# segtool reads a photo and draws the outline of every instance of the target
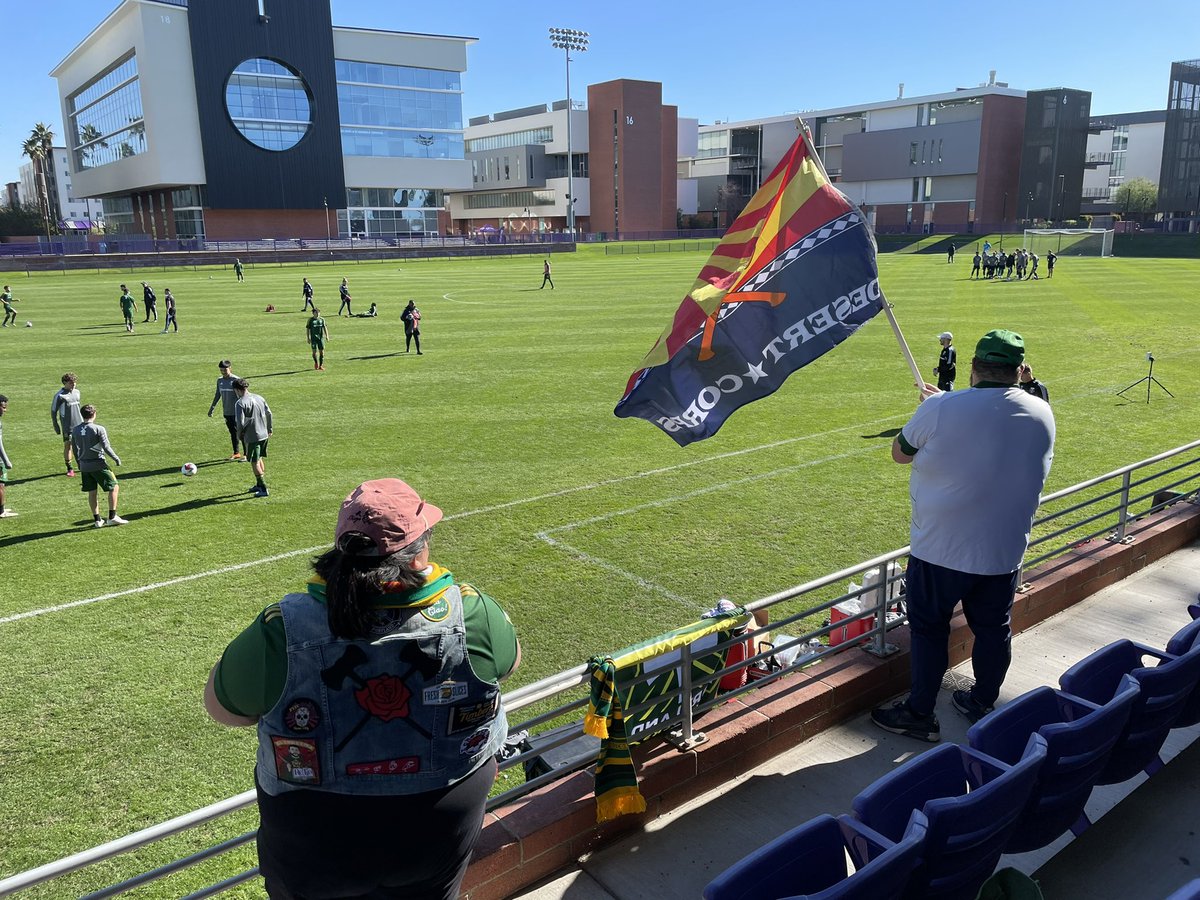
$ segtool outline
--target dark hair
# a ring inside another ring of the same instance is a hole
[[[0,394],[0,403],[6,403],[10,400],[7,396]]]
[[[237,378],[233,383],[235,390],[248,391],[250,384],[245,378]]]
[[[973,361],[973,368],[980,381],[987,381],[1002,384],[1016,384],[1018,380],[1018,366],[996,362],[981,361],[977,356]]]
[[[421,587],[425,582],[424,574],[412,568],[412,562],[429,544],[430,535],[428,531],[407,546],[386,557],[366,555],[374,546],[370,538],[360,534],[346,534],[336,546],[313,560],[313,569],[326,583],[326,603],[329,628],[335,636],[350,639],[363,638],[369,634],[373,618],[373,601],[384,594],[408,591]]]
[[[80,409],[81,416],[85,419],[90,419],[95,417],[97,410],[93,404],[87,404]]]
[[[74,372],[68,372],[63,375],[61,379],[61,383],[65,385],[69,382],[76,382],[79,380]]]

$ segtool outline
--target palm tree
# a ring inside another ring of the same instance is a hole
[[[54,136],[49,126],[40,122],[35,124],[28,139],[22,145],[22,153],[31,159],[39,192],[47,239],[49,242],[51,214],[45,174],[45,161],[51,153]]]

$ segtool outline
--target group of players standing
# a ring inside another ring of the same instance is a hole
[[[1038,270],[1040,259],[1036,253],[1022,248],[1006,255],[1002,249],[993,252],[990,243],[985,242],[981,251],[977,249],[972,259],[972,268],[969,279],[985,279],[995,279],[1012,280],[1015,272],[1016,280],[1036,280],[1041,279]],[[1048,251],[1046,255],[1047,278],[1052,278],[1057,257],[1053,251]],[[948,262],[953,262],[954,253],[952,249],[948,254]]]

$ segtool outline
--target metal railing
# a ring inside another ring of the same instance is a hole
[[[653,722],[637,739],[665,733],[670,741],[683,749],[704,741],[695,721],[714,706],[829,657],[857,647],[882,656],[892,651],[886,632],[905,621],[893,600],[903,571],[874,579],[869,585],[841,592],[835,587],[845,579],[862,578],[872,569],[888,574],[890,564],[908,556],[908,546],[746,604],[746,612],[770,611],[774,644],[701,678],[692,677],[694,653],[712,654],[748,641],[739,633],[697,651],[685,644],[670,663],[681,674],[676,689],[625,709],[626,721],[665,699],[675,700],[675,712]],[[1043,497],[1024,566],[1026,570],[1099,538],[1121,543],[1131,542],[1130,523],[1184,501],[1195,503],[1200,489],[1200,439]],[[81,852],[0,880],[0,898],[222,819],[256,803],[252,790]],[[588,697],[581,691],[591,680],[586,663],[505,693],[504,700],[511,722],[520,710],[529,717],[510,728],[512,732],[542,733],[580,719]],[[89,900],[113,897],[254,841],[254,831],[239,834],[85,896]],[[584,760],[531,778],[490,798],[490,810],[590,764]],[[579,731],[572,731],[503,759],[501,770],[511,769],[578,738]],[[696,703],[704,686],[751,668],[764,676]],[[209,897],[258,875],[252,867],[192,894],[188,898]],[[831,646],[821,639],[854,623],[860,623],[853,638]],[[832,622],[830,610],[858,599],[860,609]],[[783,656],[789,664],[763,674],[768,663]],[[651,672],[621,685],[624,690],[655,677]],[[795,625],[800,633],[785,637],[779,631]]]

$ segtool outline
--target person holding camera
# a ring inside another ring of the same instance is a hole
[[[1023,390],[1033,396],[1039,397],[1049,403],[1048,388],[1043,384],[1034,378],[1031,367],[1024,362],[1018,369],[1018,386]]]

